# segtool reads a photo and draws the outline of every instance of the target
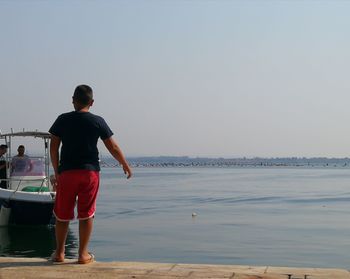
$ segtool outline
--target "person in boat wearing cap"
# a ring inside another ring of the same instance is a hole
[[[74,91],[73,100],[74,111],[60,115],[49,130],[51,134],[50,153],[56,180],[56,194],[54,210],[54,214],[56,218],[56,249],[51,257],[52,261],[57,262],[63,262],[65,254],[65,244],[69,225],[69,221],[74,220],[74,209],[77,200],[77,208],[79,223],[79,239],[78,262],[83,265],[94,261],[94,255],[88,251],[88,245],[93,227],[93,218],[95,214],[96,201],[99,185],[99,173],[100,169],[99,162],[97,144],[99,137],[110,153],[121,165],[128,179],[132,176],[132,171],[121,150],[116,142],[113,138],[113,133],[103,118],[88,112],[94,102],[92,89],[87,85],[78,85]],[[59,154],[60,144],[62,146]]]

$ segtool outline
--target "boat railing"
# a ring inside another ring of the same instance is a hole
[[[26,187],[30,187],[29,185],[24,185],[23,188],[19,188],[24,184],[25,181],[27,184],[29,183],[38,182],[37,185],[39,186],[35,186],[35,190],[30,192],[39,192],[37,193],[43,192],[44,188],[44,187],[49,186],[48,179],[47,177],[37,178],[27,178],[29,177],[22,178],[18,178],[10,177],[12,178],[4,179],[0,179],[0,181],[6,181],[8,186],[7,190],[14,190],[15,192],[20,191],[21,191]],[[14,185],[16,185],[15,187],[11,187]]]

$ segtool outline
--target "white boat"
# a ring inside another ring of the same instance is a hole
[[[0,225],[14,224],[17,225],[46,225],[51,224],[54,220],[53,213],[53,209],[55,197],[55,192],[50,182],[50,161],[49,150],[50,134],[45,132],[31,131],[15,132],[5,134],[0,134],[0,138],[8,147],[8,151],[6,154],[6,160],[8,164],[6,179],[0,179],[0,183],[6,181],[5,188],[0,188]],[[40,157],[27,157],[25,161],[29,162],[30,166],[19,171],[14,168],[11,163],[12,159],[11,144],[14,137],[26,137],[42,140],[45,153]],[[7,217],[8,219],[4,222]]]

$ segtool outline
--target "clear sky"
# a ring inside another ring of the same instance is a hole
[[[95,103],[91,111],[104,117],[114,132],[117,139],[127,156],[146,155],[177,155],[239,157],[266,156],[315,156],[350,157],[350,80],[349,76],[350,58],[350,1],[209,1],[153,0],[97,1],[24,1],[0,1],[0,76],[1,112],[0,128],[4,133],[10,130],[35,129],[47,131],[58,114],[72,110],[71,97],[76,85],[84,83],[93,86]]]

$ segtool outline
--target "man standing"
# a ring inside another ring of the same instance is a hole
[[[62,114],[58,117],[52,126],[49,131],[52,135],[50,147],[50,152],[52,164],[55,174],[57,191],[54,209],[54,214],[56,218],[56,250],[52,256],[52,260],[56,262],[64,262],[65,245],[68,229],[69,221],[74,219],[74,210],[77,199],[77,208],[79,223],[79,254],[78,263],[84,264],[93,262],[95,256],[88,251],[88,245],[93,226],[93,218],[95,213],[96,201],[99,185],[99,173],[100,169],[97,145],[98,140],[100,137],[110,153],[121,165],[128,179],[132,176],[132,172],[121,150],[116,142],[112,137],[113,133],[108,126],[103,118],[89,112],[90,107],[94,104],[92,88],[86,85],[80,85],[75,88],[73,99],[73,104],[75,111]],[[61,152],[59,157],[59,148],[62,142]]]
[[[7,151],[8,146],[4,144],[1,144],[0,147],[0,184],[0,188],[7,189],[7,181],[1,179],[7,179],[7,163],[5,158],[4,155]]]

